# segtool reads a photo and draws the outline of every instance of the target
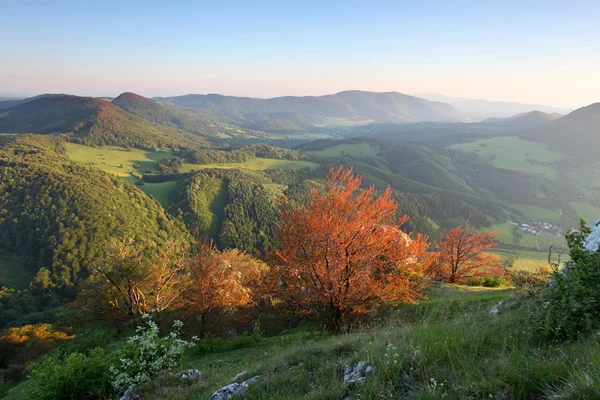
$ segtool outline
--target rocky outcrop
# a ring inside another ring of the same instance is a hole
[[[587,239],[584,246],[585,249],[591,252],[598,252],[600,249],[600,218],[595,223],[590,234]]]
[[[225,400],[229,399],[236,394],[241,393],[247,390],[250,385],[258,380],[261,376],[255,376],[247,380],[240,384],[238,383],[233,383],[229,385],[225,386],[221,388],[216,391],[211,395],[210,400]]]

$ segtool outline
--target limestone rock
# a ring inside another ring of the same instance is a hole
[[[236,394],[241,393],[247,390],[250,385],[258,380],[261,376],[255,376],[247,380],[240,384],[236,383],[233,383],[229,385],[225,386],[221,388],[216,391],[211,395],[210,400],[225,400],[229,399]]]
[[[372,367],[365,362],[361,361],[354,366],[350,365],[346,366],[344,372],[344,385],[349,385],[355,383],[363,384],[366,379],[367,375],[372,372]]]

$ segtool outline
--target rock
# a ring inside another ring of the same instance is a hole
[[[188,369],[179,376],[183,380],[187,380],[198,379],[200,378],[202,374],[200,370],[194,369]]]
[[[289,371],[292,371],[304,365],[302,364],[304,363],[299,363],[299,364],[289,367]]]
[[[349,385],[355,383],[363,384],[366,379],[366,376],[372,372],[372,367],[367,365],[367,362],[362,361],[353,366],[349,365],[345,367],[344,372],[344,385]]]
[[[249,385],[257,381],[261,376],[255,376],[247,380],[240,384],[236,383],[233,383],[229,385],[225,386],[220,389],[216,391],[211,395],[210,400],[225,400],[230,398],[234,395],[243,392],[248,389]]]
[[[489,313],[490,314],[495,314],[499,313],[501,307],[503,303],[503,301],[500,301],[499,303],[492,307],[492,308]]]
[[[133,394],[133,389],[134,391],[135,386],[130,386],[124,394],[120,399],[121,400],[145,400],[145,397],[141,394],[136,394],[138,395]]]
[[[595,223],[590,234],[586,240],[584,247],[587,251],[594,252],[598,252],[600,248],[600,218]]]
[[[238,380],[240,378],[245,377],[243,376],[247,375],[248,371],[245,370],[241,372],[236,375],[232,380],[232,382],[234,382]]]

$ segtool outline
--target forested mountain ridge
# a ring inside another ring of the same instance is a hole
[[[207,110],[219,113],[235,112],[245,114],[267,114],[289,112],[297,113],[314,124],[323,124],[328,119],[340,119],[357,122],[404,122],[427,121],[462,121],[467,117],[448,104],[437,102],[433,102],[396,92],[389,92],[383,93],[360,91],[345,91],[336,94],[320,96],[312,96],[298,97],[290,96],[267,99],[228,96],[216,94],[200,95],[192,94],[188,95],[154,99],[159,103],[170,106]]]
[[[186,133],[174,128],[161,126],[120,109],[106,100],[68,95],[48,95],[14,106],[0,113],[0,132],[9,133],[68,133],[73,141],[88,145],[114,145],[126,147],[135,147],[149,149],[167,147],[172,148],[209,146],[210,142],[204,138]]]
[[[127,112],[157,124],[187,131],[204,137],[213,138],[222,138],[252,135],[252,132],[240,131],[239,127],[230,126],[220,121],[215,117],[210,118],[206,115],[189,114],[178,110],[178,109],[166,107],[152,100],[131,92],[127,92],[120,95],[112,101],[113,104]]]

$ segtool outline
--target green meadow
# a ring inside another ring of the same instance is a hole
[[[157,162],[167,157],[171,156],[171,152],[166,150],[157,152],[137,149],[128,149],[114,146],[92,147],[71,143],[65,143],[67,154],[72,160],[97,167],[103,170],[125,178],[130,178],[132,171],[141,174],[143,170],[154,168]]]
[[[362,142],[360,143],[355,143],[349,144],[349,143],[332,146],[322,150],[308,151],[306,153],[313,156],[332,157],[342,157],[346,156],[362,158],[375,158],[379,156],[381,152],[381,147],[377,144],[366,142]]]
[[[517,137],[506,136],[481,139],[466,143],[454,144],[451,148],[478,154],[481,158],[487,160],[498,168],[534,173],[544,174],[549,177],[556,177],[556,172],[548,163],[563,159],[566,155],[550,150],[548,146],[537,142],[523,140]]]
[[[537,205],[529,204],[510,204],[511,207],[516,209],[522,212],[526,218],[533,221],[544,222],[561,223],[561,217],[559,213],[555,211]]]
[[[568,203],[578,212],[580,218],[585,220],[588,226],[593,225],[600,216],[600,207],[581,202],[572,202]]]
[[[241,163],[225,163],[203,164],[203,165],[184,163],[179,172],[189,172],[212,168],[237,169],[262,170],[271,169],[299,169],[308,167],[314,170],[319,164],[310,161],[288,160],[283,160],[263,158],[254,158]]]
[[[168,182],[156,183],[145,183],[142,186],[138,187],[148,195],[153,197],[165,208],[169,206],[170,202],[169,198],[177,183],[177,181],[166,181]]]

